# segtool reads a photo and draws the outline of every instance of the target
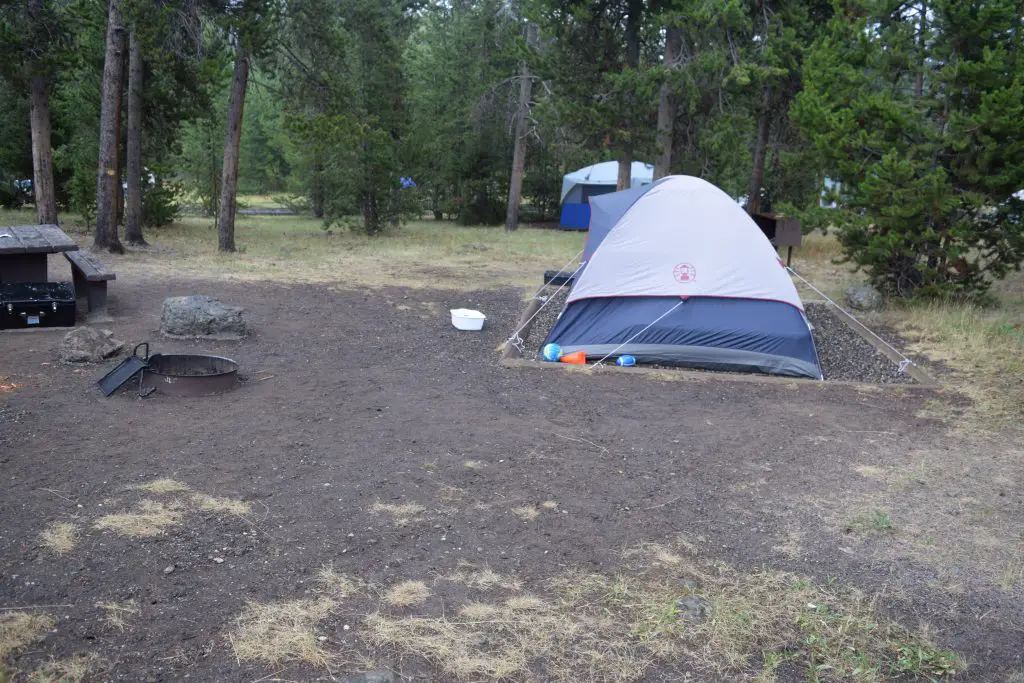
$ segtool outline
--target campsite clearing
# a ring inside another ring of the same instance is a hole
[[[304,680],[394,668],[410,680],[534,679],[551,680],[807,680],[808,666],[871,667],[870,681],[967,669],[958,679],[1009,682],[1019,675],[1023,504],[1018,430],[977,423],[960,394],[807,382],[735,383],[706,378],[663,383],[621,374],[530,372],[498,367],[494,350],[510,333],[523,306],[523,289],[490,285],[510,276],[488,251],[454,246],[479,243],[535,260],[510,282],[538,284],[541,270],[560,266],[577,248],[558,232],[443,229],[451,246],[428,246],[429,223],[409,228],[433,262],[395,275],[396,283],[419,277],[418,287],[367,286],[378,263],[410,264],[400,243],[387,235],[371,245],[297,219],[241,220],[239,243],[257,245],[239,256],[190,260],[212,233],[193,226],[152,233],[153,251],[110,258],[120,277],[110,293],[116,335],[128,342],[155,341],[161,350],[224,353],[240,361],[248,381],[228,395],[195,399],[96,395],[92,384],[105,367],[67,367],[55,362],[56,332],[5,335],[3,374],[16,389],[0,394],[0,454],[5,474],[0,516],[0,595],[20,616],[0,617],[11,671],[50,670],[59,662],[89,662],[95,679]],[[257,333],[245,342],[192,343],[155,337],[164,296],[205,293],[244,308]],[[482,333],[461,333],[450,326],[447,309],[473,307],[489,316]],[[278,220],[313,249],[275,256]],[[160,517],[152,536],[128,536],[114,518]],[[431,276],[470,268],[486,286],[473,291],[461,280]],[[252,268],[280,258],[272,282],[253,282]],[[960,374],[957,357],[943,374],[982,386],[985,376]],[[74,528],[71,543],[53,545],[52,531]],[[979,327],[1008,312],[972,311]],[[942,349],[943,328],[926,328],[929,341]],[[287,282],[287,273],[312,273],[314,282]],[[132,606],[116,612],[122,624],[111,626],[109,605]]]

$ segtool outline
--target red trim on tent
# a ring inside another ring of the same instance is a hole
[[[566,305],[580,301],[592,299],[635,298],[647,297],[656,298],[678,298],[684,301],[691,299],[704,298],[737,300],[764,301],[784,304],[795,308],[803,314],[805,314],[804,309],[787,301],[771,298],[738,297],[734,296],[708,295],[667,295],[637,294],[629,295],[623,294],[624,295],[606,296],[595,296],[581,297],[567,300]]]

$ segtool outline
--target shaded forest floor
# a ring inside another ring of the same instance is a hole
[[[232,356],[247,379],[230,395],[189,400],[124,393],[102,400],[92,386],[106,367],[71,368],[55,362],[60,332],[5,334],[0,386],[0,608],[0,654],[12,678],[43,680],[342,680],[358,671],[390,671],[400,680],[810,680],[885,680],[960,671],[959,680],[1024,681],[1019,644],[1024,636],[1024,500],[1022,492],[1019,367],[1013,365],[1015,282],[1004,285],[1010,304],[1001,310],[896,310],[877,316],[937,361],[931,369],[948,387],[937,391],[788,382],[730,383],[707,377],[668,382],[633,377],[500,368],[494,351],[515,325],[526,287],[578,251],[582,235],[413,225],[377,242],[345,234],[325,235],[314,221],[276,218],[240,221],[238,256],[211,256],[215,234],[199,221],[151,233],[152,250],[104,258],[119,275],[111,291],[112,331],[130,344],[149,339],[158,350],[193,349]],[[193,343],[158,339],[156,332],[162,297],[198,293],[243,306],[256,333],[243,343]],[[826,238],[812,238],[805,267],[835,290],[846,276],[827,261],[834,253]],[[489,316],[482,334],[458,333],[447,322],[448,307],[477,307]]]

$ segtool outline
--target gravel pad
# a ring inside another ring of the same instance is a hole
[[[819,360],[825,379],[853,381],[884,384],[893,383],[914,383],[913,378],[909,374],[897,372],[898,366],[877,350],[846,323],[835,315],[828,304],[816,303],[805,303],[805,312],[813,327],[813,335]]]
[[[825,380],[853,381],[884,384],[893,383],[914,383],[913,378],[909,374],[897,374],[897,366],[830,311],[827,304],[807,303],[804,310],[813,327],[812,333]],[[552,299],[536,315],[525,338],[524,358],[536,359],[547,335],[554,325],[565,304],[571,287],[567,286],[558,291],[558,286],[549,286],[539,295]]]

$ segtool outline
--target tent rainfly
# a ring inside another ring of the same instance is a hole
[[[700,178],[670,175],[651,185],[592,198],[593,215],[584,252],[586,264],[571,290],[567,304],[544,343],[558,343],[566,354],[584,350],[589,360],[631,354],[639,362],[822,379],[816,350],[800,298],[775,249],[747,213],[725,192]]]
[[[560,227],[567,229],[586,229],[589,221],[590,211],[588,200],[592,197],[614,192],[617,186],[618,172],[618,161],[609,161],[588,166],[563,176],[561,196],[562,208]],[[635,188],[644,185],[650,185],[653,180],[653,166],[642,162],[633,162],[631,169],[631,187]]]

